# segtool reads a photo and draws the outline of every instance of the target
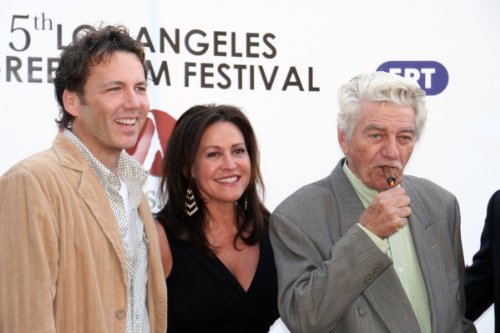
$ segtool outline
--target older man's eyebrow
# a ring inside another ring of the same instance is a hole
[[[370,124],[363,128],[362,132],[367,132],[375,130],[376,131],[380,131],[384,132],[387,131],[387,127],[385,126],[374,124]],[[414,134],[416,133],[416,129],[413,127],[405,127],[397,130],[399,131],[397,132],[401,132]]]
[[[370,124],[363,128],[362,132],[366,132],[374,130],[381,131],[386,131],[387,129],[387,127],[375,124]]]

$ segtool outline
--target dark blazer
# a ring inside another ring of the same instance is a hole
[[[389,257],[381,251],[369,237],[356,223],[365,209],[342,169],[342,160],[328,177],[299,189],[276,208],[271,217],[270,228],[278,275],[278,305],[282,319],[292,332],[342,332],[371,333],[394,332],[420,332],[418,321]],[[411,200],[412,213],[408,220],[428,295],[431,317],[432,333],[476,332],[473,324],[464,317],[465,309],[463,287],[464,266],[461,241],[459,208],[456,198],[449,192],[429,181],[406,175],[402,185]]]
[[[466,317],[472,320],[476,320],[479,316],[493,304],[500,304],[500,191],[496,191],[492,196],[488,204],[486,217],[483,232],[482,230],[480,250],[474,255],[472,265],[466,268],[465,282],[466,302]],[[500,312],[499,308],[495,306],[495,332],[500,333]]]

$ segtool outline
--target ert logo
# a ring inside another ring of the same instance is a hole
[[[378,67],[377,71],[383,71],[400,75],[406,78],[414,79],[425,92],[428,96],[440,94],[447,86],[449,79],[448,71],[441,63],[434,61],[388,61]]]
[[[162,164],[163,156],[171,134],[175,125],[176,120],[167,113],[159,110],[151,110],[149,111],[153,118],[147,118],[139,136],[138,140],[135,146],[127,150],[127,152],[147,168],[149,167],[149,174],[154,176],[161,177],[162,173]],[[157,150],[156,152],[150,151],[152,145],[152,141],[155,134],[157,135],[161,150]],[[154,158],[151,166],[144,165],[146,158],[150,153],[154,153]]]

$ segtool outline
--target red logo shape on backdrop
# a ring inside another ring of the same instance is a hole
[[[163,155],[176,122],[176,120],[166,112],[159,110],[150,110],[150,112],[153,116],[155,121],[154,122],[148,117],[140,134],[137,142],[135,146],[126,151],[143,165],[151,147],[152,139],[156,129],[161,147],[161,151],[157,150],[155,153],[153,162],[149,169],[150,175],[161,177],[162,171],[162,163]]]

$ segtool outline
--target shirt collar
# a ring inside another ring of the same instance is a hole
[[[143,194],[142,191],[147,179],[147,173],[139,162],[132,157],[124,150],[120,153],[117,166],[117,177],[96,158],[85,145],[72,131],[65,129],[63,133],[81,151],[85,159],[97,176],[102,186],[106,189],[110,189],[118,192],[120,188],[120,179],[122,179],[127,185],[129,192],[131,207],[138,207],[142,199]]]
[[[346,176],[353,187],[356,193],[362,202],[365,207],[367,207],[373,199],[378,192],[378,191],[368,188],[350,169],[347,164],[347,158],[343,165],[343,170]]]

